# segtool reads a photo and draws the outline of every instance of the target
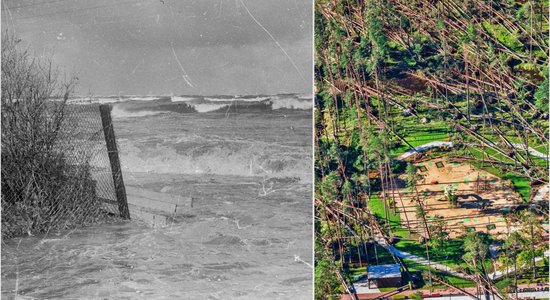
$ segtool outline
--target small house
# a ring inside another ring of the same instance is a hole
[[[388,264],[386,265],[377,265],[369,266],[367,270],[367,285],[370,289],[372,284],[378,288],[383,287],[398,287],[402,285],[402,275],[401,270],[399,264]]]

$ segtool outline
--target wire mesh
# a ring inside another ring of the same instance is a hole
[[[67,104],[63,111],[63,121],[57,129],[55,143],[46,146],[39,144],[40,138],[21,140],[21,136],[36,136],[36,132],[16,132],[18,127],[2,126],[2,192],[1,196],[2,210],[2,237],[7,238],[19,235],[41,233],[99,222],[119,215],[115,187],[105,140],[100,112],[98,104],[87,104],[83,105]],[[9,119],[9,111],[2,110],[2,117]],[[46,114],[55,112],[46,108]],[[5,150],[10,147],[15,149]],[[36,151],[37,146],[40,151]]]

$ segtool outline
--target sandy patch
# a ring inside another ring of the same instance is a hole
[[[478,170],[469,164],[452,162],[446,159],[435,159],[415,164],[420,178],[417,182],[417,191],[407,187],[400,189],[396,198],[403,227],[407,226],[425,236],[424,224],[416,216],[416,202],[413,197],[418,193],[418,197],[425,207],[428,223],[432,222],[439,218],[444,219],[451,239],[468,231],[486,232],[493,235],[500,235],[507,231],[503,214],[514,209],[521,199],[520,195],[512,189],[510,182],[506,182],[494,175],[482,170]],[[454,208],[447,200],[444,190],[453,188],[457,197],[457,204]],[[404,181],[406,174],[402,174],[399,178]]]

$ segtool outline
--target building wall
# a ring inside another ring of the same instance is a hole
[[[383,287],[397,287],[402,286],[402,278],[400,277],[394,277],[396,278],[392,278],[374,279],[370,281],[375,284],[378,288]]]

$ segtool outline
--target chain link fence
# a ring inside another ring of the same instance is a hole
[[[21,120],[21,116],[3,108],[1,120],[9,125],[2,124],[2,180],[1,197],[2,237],[7,238],[20,235],[42,233],[95,223],[116,218],[120,215],[114,179],[108,152],[99,104],[67,104],[62,111],[62,121],[56,130],[55,142],[50,145],[41,142],[40,130],[29,129],[27,125],[17,124],[23,122],[32,122],[36,120]],[[56,114],[54,100],[45,110],[46,119],[51,118]]]

